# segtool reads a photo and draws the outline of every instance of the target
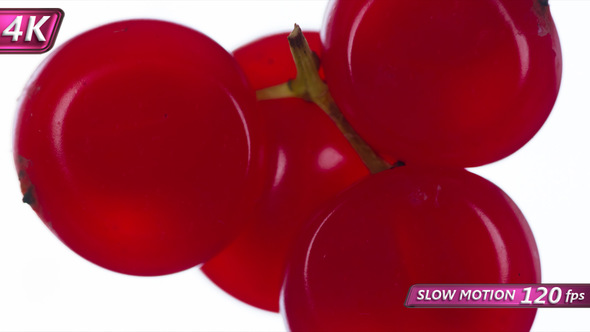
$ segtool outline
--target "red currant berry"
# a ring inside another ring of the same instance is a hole
[[[461,169],[425,169],[406,166],[385,171],[367,178],[342,194],[321,213],[317,215],[294,247],[294,254],[287,269],[282,299],[282,309],[290,331],[529,331],[535,316],[535,309],[414,309],[405,307],[404,303],[410,286],[419,283],[540,283],[540,263],[534,238],[524,217],[512,200],[495,185],[480,177]]]
[[[102,26],[75,37],[57,50],[42,64],[26,87],[19,106],[14,149],[16,164],[25,198],[49,228],[70,248],[87,259],[105,268],[134,275],[160,275],[180,271],[204,262],[218,252],[234,238],[242,224],[241,212],[249,205],[254,194],[259,144],[252,112],[255,105],[254,93],[232,56],[205,35],[183,26],[156,20],[130,20]]]
[[[204,264],[202,269],[209,278],[228,293],[245,302],[259,308],[279,312],[279,296],[289,249],[304,222],[326,201],[368,173],[367,169],[350,145],[329,118],[314,104],[295,98],[258,101],[257,109],[265,123],[265,149],[268,170],[264,184],[264,192],[255,206],[253,211],[244,215],[249,224],[234,242],[211,260]],[[242,47],[233,54],[256,90],[282,83],[296,76],[296,71],[287,41],[287,34],[278,34],[261,39]],[[306,36],[312,49],[318,51],[321,47],[318,33],[307,32]]]
[[[559,39],[546,0],[439,0],[435,1],[379,0],[345,1],[335,0],[329,10],[323,30],[324,55],[323,61],[327,83],[336,102],[356,130],[379,153],[407,163],[424,163],[465,167],[483,165],[508,156],[529,141],[546,120],[554,104],[560,86],[562,63]]]

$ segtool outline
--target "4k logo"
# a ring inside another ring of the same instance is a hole
[[[0,38],[0,53],[44,53],[51,49],[55,41],[60,26],[64,16],[64,12],[60,9],[0,9],[0,31],[2,31]]]

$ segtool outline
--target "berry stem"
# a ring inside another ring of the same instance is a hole
[[[290,81],[285,83],[258,90],[256,92],[256,96],[258,100],[279,99],[283,98],[298,97],[293,91],[290,86]]]
[[[327,85],[320,77],[318,72],[319,68],[319,60],[316,54],[312,52],[299,26],[296,23],[294,29],[288,37],[290,47],[297,70],[297,75],[295,79],[288,82],[257,91],[257,100],[275,99],[291,97],[297,97],[314,103],[324,111],[332,120],[343,134],[365,164],[369,171],[373,174],[383,171],[393,166],[379,156],[358,134],[344,116],[336,104],[331,95]]]

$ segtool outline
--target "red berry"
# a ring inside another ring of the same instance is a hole
[[[323,32],[325,76],[334,98],[346,117],[365,140],[381,154],[409,163],[425,163],[465,167],[482,165],[504,158],[522,147],[540,128],[550,113],[557,96],[561,79],[562,59],[558,36],[546,0],[439,0],[435,1],[373,0],[354,1],[336,0],[329,9]]]
[[[535,309],[407,309],[404,304],[410,286],[419,283],[540,283],[540,263],[534,238],[524,217],[512,200],[497,187],[488,181],[464,170],[415,168],[406,166],[382,172],[367,178],[345,192],[315,217],[294,248],[294,255],[287,269],[282,299],[282,309],[290,331],[529,331],[535,316]]]
[[[78,36],[53,53],[36,72],[26,87],[19,106],[14,151],[17,168],[26,200],[50,229],[70,248],[93,263],[118,272],[140,275],[160,275],[180,271],[204,262],[232,240],[242,223],[241,213],[250,205],[254,192],[253,178],[259,170],[255,164],[259,144],[252,112],[255,104],[254,94],[234,59],[223,48],[201,33],[179,25],[155,20],[131,20],[105,25]]]
[[[279,296],[289,249],[303,224],[308,220],[314,210],[318,208],[326,201],[368,173],[367,169],[346,140],[329,118],[314,104],[298,99],[285,99],[258,101],[257,109],[265,123],[265,149],[268,172],[264,181],[264,191],[252,212],[244,214],[249,224],[243,233],[228,247],[203,266],[203,270],[209,278],[228,293],[243,301],[256,307],[272,311],[279,311]],[[282,83],[295,77],[296,71],[287,41],[287,34],[278,34],[261,39],[242,47],[233,53],[256,90]],[[318,33],[307,32],[306,37],[313,51],[321,48]]]

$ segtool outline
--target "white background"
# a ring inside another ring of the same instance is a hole
[[[189,331],[285,331],[281,316],[249,307],[222,293],[196,269],[165,277],[151,278],[132,277],[110,272],[87,262],[70,251],[53,236],[27,205],[23,204],[12,159],[12,139],[17,98],[31,73],[46,55],[2,55],[0,59],[0,330],[71,331],[157,331],[166,330]],[[590,203],[590,26],[587,22],[590,0],[550,0],[551,8],[562,42],[564,65],[562,86],[557,103],[547,123],[533,140],[513,156],[494,164],[472,170],[498,184],[515,200],[529,221],[537,240],[542,261],[543,283],[590,283],[590,218],[587,213]],[[55,47],[85,30],[116,20],[131,18],[159,18],[187,25],[207,34],[229,50],[270,33],[289,30],[296,21],[305,29],[319,29],[326,5],[326,1],[220,1],[3,1],[0,6],[6,8],[58,7],[66,12]],[[533,327],[533,331],[590,331],[590,309],[540,309]]]

